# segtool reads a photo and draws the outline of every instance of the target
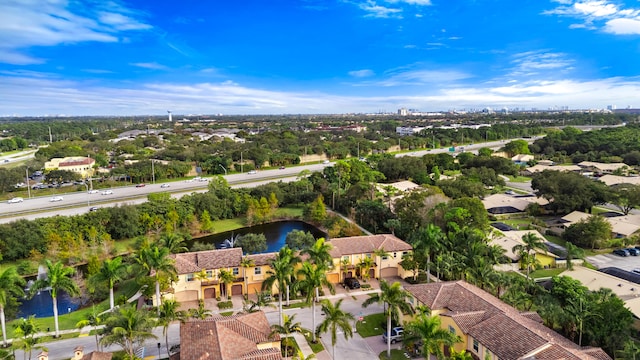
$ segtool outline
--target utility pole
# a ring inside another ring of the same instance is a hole
[[[155,172],[154,163],[154,159],[151,159],[152,167],[152,183],[155,184]]]
[[[241,173],[243,173],[243,151],[241,151],[241,158],[240,162],[241,168]]]
[[[28,198],[32,197],[31,196],[30,191],[30,187],[28,171],[28,167],[26,167],[26,182],[28,193]]]
[[[49,137],[50,143],[54,142],[52,140],[52,136],[51,129],[52,128],[48,127],[49,133]]]

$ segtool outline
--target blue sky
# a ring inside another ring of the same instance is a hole
[[[0,116],[25,115],[108,115],[181,114],[293,114],[394,112],[402,107],[431,111],[495,108],[546,108],[566,106],[571,108],[640,107],[640,0],[339,0],[128,0],[1,0],[0,5]]]

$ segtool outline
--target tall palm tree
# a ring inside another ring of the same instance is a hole
[[[163,326],[163,334],[165,337],[165,342],[167,354],[169,355],[168,330],[169,326],[172,322],[177,321],[184,322],[188,317],[185,311],[178,310],[180,305],[175,299],[171,299],[163,302],[160,308],[160,315],[158,319],[158,325]]]
[[[334,289],[332,284],[328,280],[326,276],[325,269],[316,265],[312,264],[308,262],[304,262],[299,270],[298,269],[297,275],[303,277],[297,284],[298,288],[302,290],[306,295],[306,302],[312,304],[312,328],[316,329],[316,316],[315,305],[316,301],[319,297],[319,289],[325,284],[333,294]],[[316,341],[315,331],[312,336],[312,342]]]
[[[249,293],[248,290],[248,280],[246,275],[247,271],[248,268],[255,267],[255,261],[247,256],[246,256],[241,259],[241,261],[240,265],[243,269],[243,274],[245,295],[249,296],[248,295]]]
[[[380,248],[374,250],[375,262],[378,269],[382,269],[382,264],[383,258],[387,258],[390,254],[384,248]]]
[[[302,250],[301,253],[303,255],[308,255],[311,262],[324,269],[331,269],[333,266],[333,259],[330,253],[332,246],[330,243],[326,242],[324,238],[318,238],[312,247]]]
[[[248,300],[243,302],[243,310],[249,313],[260,311],[264,307],[276,307],[270,303],[271,299],[271,294],[268,292],[259,292],[255,290],[256,300]]]
[[[102,325],[103,321],[102,317],[94,305],[92,308],[92,312],[85,315],[85,319],[81,320],[76,323],[76,328],[80,330],[81,329],[87,326],[92,326],[94,332],[96,343],[96,348],[101,351],[99,340],[100,331],[98,330],[98,326]]]
[[[188,316],[191,318],[203,320],[212,316],[212,314],[210,310],[205,307],[205,305],[204,300],[200,299],[198,302],[198,308],[196,309],[192,308],[188,310]]]
[[[422,352],[426,359],[430,359],[430,354],[434,354],[439,359],[443,359],[444,355],[442,349],[442,345],[450,346],[462,340],[457,336],[445,329],[441,328],[441,323],[438,316],[431,316],[425,313],[421,313],[416,318],[406,326],[405,330],[406,338],[410,340],[418,340],[422,341]]]
[[[113,310],[114,306],[114,286],[124,278],[126,270],[126,265],[122,263],[122,257],[117,257],[113,259],[108,259],[103,262],[101,267],[98,272],[91,277],[91,281],[95,283],[108,283],[109,289],[109,298],[110,310]]]
[[[134,359],[136,347],[141,345],[145,340],[158,338],[151,332],[156,323],[147,310],[137,310],[135,306],[128,305],[120,308],[106,319],[105,335],[101,340],[102,344],[107,346],[115,344],[120,345],[128,355],[130,359]]]
[[[369,279],[369,271],[375,264],[375,263],[373,259],[368,257],[362,257],[358,266],[360,269],[360,276],[365,280]]]
[[[154,244],[154,245],[145,246],[138,250],[134,257],[135,260],[147,273],[155,278],[155,295],[157,303],[157,312],[159,316],[159,308],[162,302],[162,299],[160,293],[160,279],[163,274],[173,278],[176,274],[176,269],[174,264],[174,260],[169,257],[170,253],[169,248],[160,247]]]
[[[532,233],[528,233],[522,236],[523,244],[519,244],[514,246],[511,250],[515,253],[521,254],[526,253],[530,259],[532,257],[535,259],[535,249],[543,250],[546,254],[546,247],[544,243],[544,240],[539,238],[536,234]],[[529,276],[530,270],[530,266],[527,265],[527,279]],[[527,259],[532,263],[535,263],[535,260]]]
[[[352,324],[355,320],[354,316],[350,313],[346,312],[340,308],[343,299],[338,300],[335,305],[327,299],[322,300],[322,311],[325,315],[324,319],[318,326],[315,331],[318,335],[325,332],[330,331],[331,335],[331,341],[333,349],[333,359],[335,359],[335,347],[337,340],[337,334],[338,330],[342,330],[345,340],[348,340],[353,334],[353,329]]]
[[[35,281],[30,290],[33,296],[38,290],[50,289],[50,293],[52,298],[54,316],[55,332],[55,337],[59,337],[59,328],[58,315],[57,300],[58,292],[62,290],[71,296],[77,296],[80,292],[78,287],[71,277],[76,272],[73,268],[65,266],[59,261],[53,264],[49,259],[45,260],[45,264],[47,271],[46,277],[38,279]]]
[[[584,250],[573,244],[569,242],[565,242],[566,256],[566,266],[569,271],[573,270],[573,264],[572,260],[577,259],[583,259],[584,257]]]
[[[281,248],[275,258],[270,261],[270,270],[267,271],[267,276],[262,285],[262,289],[266,291],[270,291],[275,283],[278,291],[280,326],[281,324],[283,312],[282,305],[283,290],[286,290],[287,294],[287,302],[289,298],[289,288],[291,284],[291,278],[294,274],[294,267],[299,261],[299,259],[288,246]]]
[[[296,314],[289,316],[283,313],[283,325],[275,324],[271,325],[272,334],[280,334],[285,335],[284,339],[285,351],[285,357],[290,357],[289,350],[294,350],[293,343],[291,340],[290,335],[295,332],[302,333],[301,322],[295,322],[295,318]]]
[[[412,242],[414,245],[414,251],[426,260],[427,282],[430,282],[430,272],[431,254],[440,249],[445,239],[445,235],[440,227],[433,224],[426,225],[428,226],[419,228],[413,237]]]
[[[0,273],[0,320],[3,337],[3,346],[6,347],[7,345],[5,312],[4,311],[5,307],[11,298],[19,298],[24,296],[23,288],[25,283],[24,279],[18,274],[15,267],[9,267]]]
[[[29,360],[31,360],[32,350],[42,348],[36,345],[40,342],[42,338],[35,336],[40,330],[35,320],[35,315],[30,315],[27,319],[21,318],[18,323],[13,325],[15,329],[14,331],[16,335],[21,338],[21,341],[19,347],[24,352],[25,358],[28,353]]]
[[[181,235],[174,232],[165,232],[160,238],[160,242],[162,246],[168,249],[171,254],[187,252],[188,248],[184,244],[184,236]]]
[[[403,313],[407,313],[414,314],[414,309],[407,301],[411,296],[408,292],[402,289],[400,282],[395,282],[390,286],[386,280],[380,280],[380,292],[373,295],[363,302],[362,306],[365,307],[375,303],[380,304],[386,304],[387,310],[387,334],[391,334],[391,322],[392,318],[400,320]],[[391,348],[391,336],[387,336],[387,357],[390,358]]]
[[[228,299],[231,295],[230,292],[230,287],[234,280],[235,280],[235,276],[234,276],[232,271],[230,270],[224,269],[220,269],[218,273],[218,278],[220,282],[224,285],[224,297],[225,295]],[[223,289],[223,288],[221,288],[221,293]]]

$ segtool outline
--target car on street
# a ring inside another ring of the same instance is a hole
[[[19,203],[24,201],[23,198],[19,197],[15,197],[13,198],[9,200],[8,199],[8,203]]]
[[[161,188],[168,188],[171,186],[168,184],[163,184],[162,183]]]
[[[628,248],[624,250],[627,250],[631,256],[636,256],[640,255],[640,250],[639,250],[636,248]]]
[[[96,189],[92,190],[90,190],[89,189],[88,194],[94,194],[99,193],[99,190],[95,190]]]
[[[324,159],[323,164],[328,164],[331,162],[329,160],[325,160]]]
[[[343,285],[345,288],[354,289],[358,289],[360,288],[360,284],[358,280],[355,278],[351,277],[349,278],[345,278],[343,284]]]
[[[619,256],[625,257],[629,256],[629,252],[625,249],[614,249],[612,253]]]
[[[105,195],[109,195],[113,194],[113,191],[111,190],[105,190],[100,194]]]
[[[92,207],[88,210],[91,212],[97,211],[99,208],[95,206],[93,207]]]
[[[136,187],[137,188],[145,187],[146,185],[143,183],[139,183],[141,184],[137,184]]]
[[[390,343],[402,342],[403,327],[395,327],[391,329]],[[388,339],[386,330],[382,336],[382,338],[383,342],[387,343]]]
[[[285,166],[280,166],[279,168],[280,170],[284,170],[285,168]]]
[[[58,202],[63,200],[63,197],[61,196],[55,196],[53,197],[48,201],[53,202]]]
[[[255,174],[258,172],[255,170],[251,170],[247,173],[251,175],[251,174]]]

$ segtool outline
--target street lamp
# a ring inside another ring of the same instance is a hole
[[[26,182],[28,193],[28,198],[32,197],[31,196],[30,191],[30,186],[28,170],[30,168],[26,167]]]
[[[240,162],[241,168],[241,173],[243,173],[243,151],[241,151],[241,158]]]
[[[151,159],[152,167],[152,183],[155,184],[155,172],[154,163],[154,159]]]
[[[227,170],[222,164],[218,164],[224,171],[225,173],[225,177],[227,174]]]

